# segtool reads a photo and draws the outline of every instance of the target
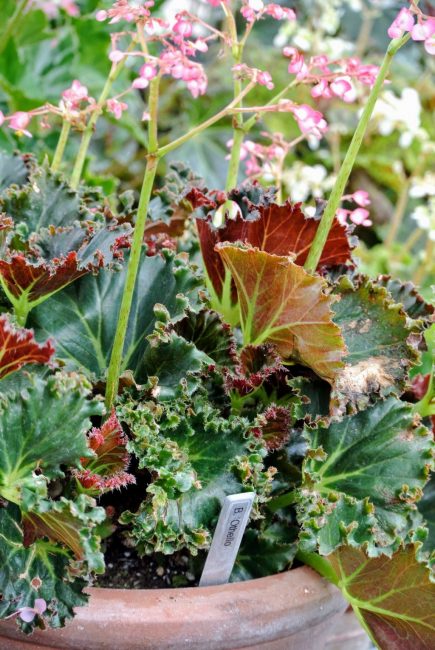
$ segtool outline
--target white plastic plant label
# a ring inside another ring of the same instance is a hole
[[[241,542],[247,524],[254,499],[256,494],[252,492],[232,495],[226,497],[221,511],[211,545],[199,584],[200,587],[227,583],[231,574]]]

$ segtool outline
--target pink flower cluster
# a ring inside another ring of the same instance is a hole
[[[270,171],[273,173],[273,169],[274,165],[284,160],[292,143],[285,142],[281,134],[274,134],[272,137],[272,144],[268,145],[259,144],[251,140],[245,140],[242,145],[241,152],[241,159],[245,164],[245,172],[248,177],[253,178],[260,178]],[[227,143],[230,148],[232,145],[232,140]],[[270,134],[264,133],[265,137]]]
[[[102,22],[109,18],[110,24],[115,24],[123,20],[127,22],[136,22],[140,20],[146,20],[150,18],[150,10],[154,5],[154,0],[145,1],[142,6],[136,6],[130,5],[129,0],[117,0],[109,10],[101,10],[96,13],[96,17],[97,21]]]
[[[7,122],[8,126],[13,130],[19,135],[25,135],[31,139],[32,135],[27,128],[31,120],[31,114],[21,111],[16,112],[6,117],[0,110],[0,126]]]
[[[261,0],[245,0],[241,9],[241,13],[248,23],[252,23],[266,16],[270,16],[276,20],[286,20],[293,21],[297,18],[295,12],[291,9],[283,7],[275,3],[266,4]],[[210,4],[217,6],[212,0]]]
[[[315,98],[322,97],[328,99],[338,97],[349,103],[355,101],[357,94],[353,82],[355,80],[370,87],[375,83],[379,70],[378,66],[362,64],[357,57],[346,58],[337,60],[331,60],[325,55],[318,55],[306,60],[303,54],[293,47],[286,47],[283,51],[284,56],[290,58],[288,69],[289,73],[296,75],[296,81],[307,84],[314,84],[310,94]]]
[[[347,225],[349,219],[354,225],[365,226],[371,226],[372,222],[369,218],[369,212],[366,208],[371,202],[368,193],[363,190],[358,190],[352,194],[343,196],[341,200],[345,201],[354,202],[358,207],[352,210],[342,208],[338,208],[336,216],[340,223]]]
[[[73,80],[71,87],[62,92],[62,100],[61,107],[65,108],[66,112],[71,112],[79,110],[82,102],[94,103],[96,101],[91,97],[89,96],[87,87],[83,85],[77,80]]]
[[[317,139],[321,139],[328,128],[327,123],[322,113],[314,109],[310,106],[306,104],[302,104],[300,105],[295,105],[289,109],[293,114],[302,133],[307,136],[312,136]]]
[[[47,17],[51,19],[56,18],[59,14],[59,12],[62,8],[68,15],[76,17],[80,15],[80,11],[79,8],[74,0],[33,0],[32,5],[33,7],[41,10],[45,13]]]
[[[414,41],[423,41],[425,49],[431,55],[435,55],[435,18],[424,15],[415,5],[411,5],[410,8],[402,8],[389,28],[387,33],[391,39],[400,38],[406,33],[410,33],[411,37]]]

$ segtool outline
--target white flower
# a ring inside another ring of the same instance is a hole
[[[423,230],[428,231],[428,235],[431,240],[435,242],[435,196],[431,196],[427,204],[424,204],[417,207],[411,215],[411,218],[415,220],[419,228]]]
[[[427,171],[423,177],[413,179],[410,190],[410,196],[414,198],[421,198],[427,196],[435,196],[435,172]]]
[[[377,122],[379,133],[386,136],[397,130],[401,131],[399,142],[400,146],[404,148],[409,146],[415,138],[422,140],[428,139],[427,132],[421,128],[421,113],[422,109],[418,92],[412,88],[404,88],[400,97],[396,95],[390,90],[386,90],[377,102],[373,113],[373,117]]]
[[[291,167],[284,172],[283,181],[291,199],[295,202],[306,201],[309,197],[318,198],[322,198],[328,190],[332,188],[334,181],[333,176],[329,175],[327,170],[323,165],[319,164],[311,166],[306,165],[299,161],[295,161]]]

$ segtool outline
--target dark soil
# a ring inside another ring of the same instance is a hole
[[[169,556],[157,554],[140,558],[134,549],[127,548],[115,534],[108,540],[105,554],[106,572],[102,575],[97,577],[93,586],[109,588],[148,589],[197,586],[199,578],[199,574],[195,576],[192,559],[187,552],[182,552]]]

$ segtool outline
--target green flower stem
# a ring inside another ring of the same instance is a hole
[[[14,13],[11,17],[8,22],[5,30],[2,35],[0,42],[0,54],[2,54],[10,38],[14,33],[16,28],[20,21],[22,16],[30,2],[30,0],[22,0],[18,4]]]
[[[245,133],[243,127],[243,117],[242,113],[236,113],[233,117],[233,140],[225,188],[227,192],[237,185],[238,175],[240,164],[241,149]],[[239,43],[236,24],[233,13],[226,5],[223,5],[224,10],[227,17],[229,31],[232,43],[232,53],[234,65],[241,64],[243,56],[243,45]],[[242,83],[240,79],[235,78],[233,84],[234,99],[239,97],[243,89]],[[236,108],[242,108],[242,101],[240,100],[233,106]]]
[[[264,106],[267,107],[278,103],[281,99],[285,97],[289,90],[296,86],[299,83],[298,80],[294,79],[283,89],[271,98]],[[244,124],[243,129],[245,134],[249,132],[255,125],[261,117],[261,113],[257,111],[257,113],[250,117]]]
[[[148,126],[148,133],[149,149],[146,168],[140,197],[127,271],[126,279],[108,371],[105,400],[108,410],[112,406],[118,392],[119,378],[122,365],[124,345],[139,266],[149,203],[159,160],[157,152],[158,144],[158,102],[160,77],[158,76],[151,81],[149,95],[149,106],[150,118]]]
[[[314,271],[317,267],[320,258],[336,213],[341,201],[346,186],[364,137],[377,100],[391,66],[394,55],[409,39],[411,35],[407,34],[401,38],[393,40],[387,50],[375,83],[372,89],[344,160],[319,225],[304,267],[308,271]]]
[[[58,171],[59,168],[62,161],[65,149],[68,139],[71,127],[71,123],[66,118],[63,122],[61,131],[57,145],[52,162],[51,167],[51,171],[54,172]]]
[[[126,57],[112,67],[97,103],[89,119],[83,134],[79,149],[71,177],[70,184],[73,189],[77,189],[80,182],[81,177],[89,146],[97,121],[103,110],[103,107],[109,95],[113,84],[124,66]]]

